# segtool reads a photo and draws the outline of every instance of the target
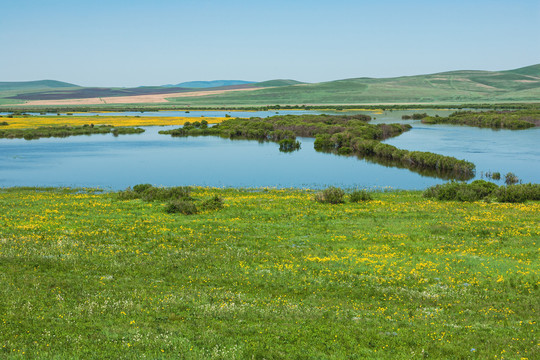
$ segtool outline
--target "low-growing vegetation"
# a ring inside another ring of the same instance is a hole
[[[170,213],[181,213],[185,215],[189,215],[196,214],[202,211],[214,211],[223,208],[223,199],[217,195],[202,201],[191,196],[192,189],[186,186],[172,187],[155,187],[150,184],[139,184],[117,193],[118,200],[129,200],[140,199],[147,202],[166,202],[165,212]],[[200,202],[197,207],[197,202]]]
[[[317,193],[314,198],[318,202],[323,203],[336,204],[345,203],[345,191],[339,188],[335,187],[330,187],[326,189]]]
[[[214,135],[232,139],[250,139],[262,141],[273,141],[280,144],[280,150],[285,151],[296,150],[300,148],[300,144],[295,137],[315,137],[314,148],[319,151],[332,152],[342,155],[354,155],[362,157],[367,157],[390,164],[394,163],[412,170],[421,172],[426,170],[434,176],[464,180],[471,179],[474,175],[475,164],[451,157],[426,152],[402,150],[381,141],[401,134],[412,127],[406,124],[367,124],[371,117],[366,115],[341,115],[337,116],[323,115],[286,115],[267,118],[235,119],[226,120],[216,126],[205,128],[187,127],[164,131],[159,133],[178,137],[189,136]]]
[[[424,118],[428,117],[427,113],[415,113],[411,115],[402,115],[402,119],[405,120],[409,120],[411,119],[416,120],[420,120]]]
[[[540,126],[540,110],[517,110],[515,111],[487,111],[483,112],[463,111],[454,112],[447,117],[426,117],[422,118],[422,123],[429,124],[449,124],[464,125],[484,128],[503,129],[517,130]]]
[[[440,200],[467,201],[467,202],[478,201],[482,201],[492,202],[490,201],[517,203],[524,202],[529,200],[536,201],[540,200],[540,184],[513,184],[505,186],[499,186],[493,183],[483,180],[476,180],[469,184],[460,182],[451,182],[440,185],[436,185],[425,190],[424,197]]]
[[[191,188],[188,196],[198,199],[224,198],[224,209],[185,216],[165,213],[166,201],[119,200],[119,194],[73,189],[0,189],[0,358],[25,359],[321,359],[536,359],[540,353],[537,332],[540,303],[538,250],[540,202],[515,203],[435,201],[409,191],[371,193],[373,201],[313,204],[313,190]]]
[[[127,134],[137,134],[142,133],[146,130],[140,128],[122,127],[116,127],[105,125],[99,125],[87,124],[82,126],[54,126],[23,129],[10,129],[0,130],[0,138],[6,138],[10,139],[21,138],[28,140],[51,137],[65,137],[82,135],[105,134],[111,133],[115,136]]]

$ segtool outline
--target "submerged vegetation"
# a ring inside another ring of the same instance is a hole
[[[473,177],[475,166],[470,162],[428,152],[402,150],[380,141],[399,135],[412,127],[406,124],[367,124],[371,117],[367,115],[286,115],[267,118],[229,119],[213,127],[205,128],[187,127],[164,131],[159,134],[168,134],[174,136],[190,136],[211,135],[234,139],[252,139],[262,141],[272,141],[280,143],[280,150],[293,150],[300,147],[300,143],[296,141],[296,137],[312,137],[316,138],[314,146],[317,151],[333,152],[342,155],[355,155],[372,159],[388,164],[402,166],[414,171],[426,172],[433,176],[466,180]],[[284,143],[288,147],[282,149]]]
[[[64,137],[82,135],[105,134],[111,133],[115,136],[127,134],[137,134],[142,133],[146,130],[140,128],[122,127],[116,127],[105,125],[86,124],[82,126],[56,126],[22,129],[11,129],[0,130],[0,138],[9,138],[7,139],[23,138],[26,140],[30,140],[48,137]]]
[[[31,189],[13,188],[0,190],[0,349],[1,357],[52,359],[72,358],[239,359],[317,358],[322,359],[396,359],[539,358],[537,325],[540,306],[538,240],[540,236],[540,202],[504,203],[436,201],[423,198],[420,192],[373,192],[371,201],[331,204],[313,202],[314,191],[300,190],[192,188],[188,196],[201,199],[223,198],[223,210],[183,216],[165,213],[166,201],[120,200],[118,194],[68,189]]]
[[[429,124],[449,124],[464,125],[484,128],[503,129],[508,129],[512,130],[525,129],[537,126],[540,126],[540,110],[518,110],[516,111],[488,111],[484,112],[462,111],[455,112],[447,117],[435,117],[427,116],[422,118],[422,123]]]

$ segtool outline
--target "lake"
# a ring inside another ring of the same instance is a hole
[[[319,188],[331,185],[350,188],[377,188],[422,189],[445,181],[440,179],[423,176],[408,170],[385,166],[356,158],[317,152],[313,149],[314,139],[300,138],[302,150],[291,153],[280,153],[277,144],[243,140],[233,141],[216,137],[175,138],[157,133],[161,130],[174,127],[145,127],[146,132],[138,135],[99,135],[41,139],[33,141],[0,139],[0,186],[49,186],[98,187],[108,189],[121,189],[140,183],[168,186],[189,185],[224,187],[298,187]],[[525,182],[540,182],[540,148],[537,144],[540,137],[540,128],[516,131],[483,129],[443,125],[425,125],[417,121],[408,121],[414,129],[386,142],[399,148],[433,152],[471,161],[477,165],[477,178],[487,171],[512,172]],[[374,123],[404,122],[400,116],[420,111],[390,111],[382,113],[363,112],[376,117]],[[190,114],[207,117],[218,116],[220,112],[205,111],[200,114]],[[443,116],[453,111],[432,110],[426,112]],[[249,112],[250,116],[272,116],[274,111],[264,115],[259,112]],[[168,112],[157,112],[152,115],[175,116]],[[226,112],[234,116],[241,116],[235,112]]]

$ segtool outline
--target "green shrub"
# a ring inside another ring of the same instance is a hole
[[[315,195],[315,199],[317,202],[335,204],[344,203],[345,192],[341,189],[336,187],[330,187],[320,192]]]
[[[196,206],[192,201],[180,200],[171,200],[167,205],[165,209],[165,212],[170,213],[181,213],[185,215],[190,215],[195,214],[199,211],[198,210]]]
[[[499,202],[511,202],[509,203],[523,202],[529,200],[540,200],[540,184],[517,184],[500,187],[493,183],[482,180],[476,180],[470,184],[454,182],[434,186],[427,189],[424,193],[424,197],[429,198],[434,198],[438,200],[469,201],[476,201],[483,200],[488,201],[495,200]]]
[[[519,182],[519,179],[514,173],[510,172],[505,175],[505,182],[507,185],[511,185],[516,184]]]
[[[448,183],[434,186],[425,190],[424,197],[429,198],[434,198],[438,200],[459,201],[479,201],[484,199],[491,195],[498,187],[496,184],[482,180],[476,180],[470,184],[452,181]]]
[[[133,186],[133,191],[135,191],[137,193],[141,193],[148,189],[152,187],[152,185],[150,184],[140,184]]]
[[[287,139],[283,139],[279,141],[279,150],[282,152],[290,152],[301,149],[300,148],[300,142],[294,139],[288,138]]]
[[[372,200],[372,197],[370,193],[364,190],[354,190],[349,196],[349,200],[352,202],[359,202]]]
[[[188,187],[175,187],[167,188],[149,187],[141,193],[141,199],[145,201],[154,201],[161,200],[159,201],[174,199],[181,199],[185,200],[190,199],[190,195],[191,189]]]
[[[497,201],[502,202],[511,202],[509,203],[523,202],[527,200],[540,200],[540,184],[515,184],[517,185],[502,186],[495,191],[494,195]]]
[[[501,179],[501,175],[500,172],[494,172],[492,175],[492,179],[495,180],[499,180]]]
[[[201,210],[218,210],[223,208],[223,206],[224,202],[222,198],[217,195],[215,195],[215,196],[202,202],[200,206]]]

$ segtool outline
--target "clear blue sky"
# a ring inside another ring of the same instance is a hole
[[[331,1],[309,0],[238,1],[200,0],[96,0],[88,1],[66,0],[0,0],[0,81],[19,81],[52,79],[70,82],[85,86],[122,86],[159,85],[194,80],[235,79],[259,81],[278,78],[289,78],[310,82],[315,82],[357,77],[384,77],[421,74],[461,69],[505,70],[540,63],[540,0],[461,0],[447,1],[335,0]]]

